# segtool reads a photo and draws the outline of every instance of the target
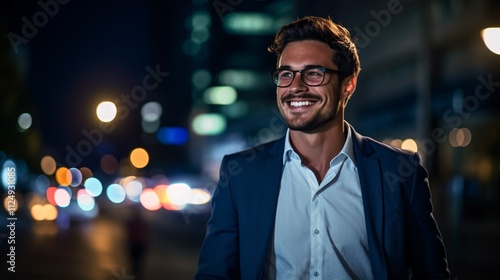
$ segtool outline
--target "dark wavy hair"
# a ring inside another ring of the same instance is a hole
[[[306,40],[314,40],[326,43],[336,52],[332,59],[333,63],[337,66],[340,72],[340,81],[349,76],[357,76],[361,70],[360,63],[356,47],[352,39],[350,32],[344,27],[335,23],[330,19],[312,16],[306,16],[282,27],[276,35],[272,44],[268,47],[268,51],[276,54],[279,59],[283,51],[288,44],[292,42]]]

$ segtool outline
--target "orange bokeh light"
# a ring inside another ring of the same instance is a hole
[[[133,150],[130,155],[130,161],[133,166],[137,168],[144,168],[149,162],[149,156],[146,150],[142,148],[137,148]]]
[[[68,186],[71,184],[72,180],[72,175],[68,168],[64,167],[61,167],[57,169],[55,177],[56,177],[56,181],[57,181],[59,185],[64,186]]]

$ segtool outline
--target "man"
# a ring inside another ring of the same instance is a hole
[[[207,225],[207,234],[200,253],[199,266],[196,279],[444,279],[450,278],[444,247],[439,230],[433,217],[426,169],[421,166],[419,155],[388,146],[358,134],[344,119],[344,110],[356,87],[360,64],[356,49],[348,31],[330,20],[316,17],[305,17],[281,28],[269,49],[278,55],[277,69],[271,73],[277,88],[277,105],[289,128],[283,138],[243,152],[225,156],[222,161],[220,179],[212,200],[212,215]]]

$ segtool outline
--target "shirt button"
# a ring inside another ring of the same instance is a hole
[[[314,276],[317,276],[315,277],[319,276],[319,272],[315,271],[317,272],[314,272]]]
[[[314,232],[316,235],[319,234],[319,230],[317,228]]]

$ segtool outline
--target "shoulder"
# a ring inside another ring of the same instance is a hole
[[[369,137],[364,136],[364,137],[370,144],[373,148],[375,152],[376,153],[381,154],[385,154],[391,156],[413,156],[417,154],[417,153],[394,146],[378,141]]]
[[[355,132],[354,134],[355,148],[357,156],[364,156],[372,158],[378,158],[381,163],[390,164],[388,165],[397,164],[401,164],[401,162],[409,162],[413,165],[418,165],[421,163],[421,159],[420,155],[416,152],[405,150],[376,140],[370,137],[366,136],[360,134]]]
[[[224,160],[248,161],[249,162],[255,159],[259,158],[280,157],[283,155],[284,145],[284,136],[279,138],[259,145],[240,151],[230,154],[224,155]]]

